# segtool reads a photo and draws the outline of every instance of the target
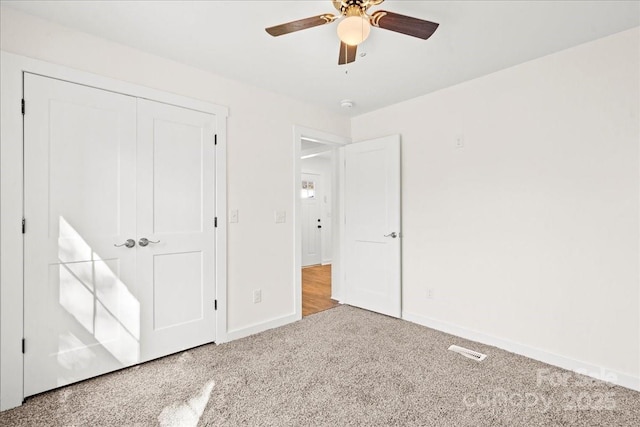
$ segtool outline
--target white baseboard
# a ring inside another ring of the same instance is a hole
[[[252,325],[242,328],[228,331],[226,335],[226,342],[242,338],[261,332],[289,324],[301,319],[301,316],[294,313],[288,315]]]
[[[470,340],[489,345],[561,368],[637,391],[640,391],[640,378],[618,372],[604,367],[563,356],[529,346],[500,338],[480,332],[405,311],[402,315],[402,319],[424,326]]]

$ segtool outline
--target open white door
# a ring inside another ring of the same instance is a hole
[[[401,317],[401,184],[400,135],[386,137],[352,144],[345,146],[345,214],[346,218],[345,231],[346,244],[345,263],[345,303],[394,317]]]

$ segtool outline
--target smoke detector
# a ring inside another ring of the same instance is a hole
[[[350,100],[346,99],[344,100],[342,100],[340,104],[342,108],[351,108],[354,106],[354,102]]]

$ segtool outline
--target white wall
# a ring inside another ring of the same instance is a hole
[[[321,233],[322,259],[322,264],[330,264],[332,261],[332,247],[333,243],[332,236],[332,218],[333,214],[332,207],[332,199],[333,195],[332,188],[333,184],[332,179],[333,170],[332,153],[325,155],[312,157],[301,160],[301,167],[302,173],[310,173],[320,175],[321,194],[320,199],[322,227]]]
[[[227,106],[230,113],[227,124],[228,207],[239,210],[240,222],[228,226],[228,324],[229,338],[236,338],[269,326],[294,320],[294,230],[293,223],[294,187],[292,181],[294,170],[293,125],[299,125],[347,137],[350,132],[350,120],[321,109],[277,94],[252,87],[187,66],[83,33],[3,7],[0,11],[0,49],[9,52],[120,80]],[[287,211],[286,224],[275,224],[274,215],[275,210]],[[262,303],[252,304],[252,289],[262,288]]]
[[[607,369],[622,378],[620,382],[638,388],[640,375],[639,262],[639,169],[640,31],[636,28],[352,119],[352,137],[354,141],[395,133],[403,135],[403,316],[414,321],[480,339],[559,364]],[[464,148],[455,148],[456,136],[464,137]],[[434,289],[434,299],[426,299],[427,288]]]

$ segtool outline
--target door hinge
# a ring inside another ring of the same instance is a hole
[[[21,226],[22,232],[22,234],[25,234],[26,230],[26,219],[24,218],[22,218]]]
[[[217,145],[217,134],[215,134],[214,137],[214,145]]]
[[[218,224],[218,220],[216,216],[214,219],[214,228],[217,228]]]
[[[25,99],[22,99],[21,102],[21,111],[22,115],[25,115]]]
[[[218,299],[214,300],[214,310],[217,310],[217,300]]]
[[[25,352],[25,340],[23,337],[21,344],[21,348],[23,355]]]

